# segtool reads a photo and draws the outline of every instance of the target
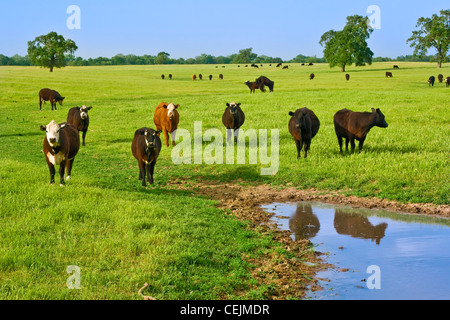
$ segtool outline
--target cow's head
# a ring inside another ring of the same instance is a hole
[[[175,112],[174,112],[179,106],[179,104],[175,105],[172,103],[169,104],[164,106],[168,111],[168,116],[170,120],[172,120]]]
[[[233,115],[237,113],[238,107],[242,104],[240,103],[230,102],[232,103],[226,103],[226,106],[229,107],[230,111],[231,114]]]
[[[63,100],[66,98],[64,97],[59,97],[54,99],[58,102],[59,102],[59,103],[62,107],[63,103]]]
[[[388,123],[385,121],[385,117],[383,113],[382,113],[378,107],[376,110],[373,107],[372,109],[372,113],[376,113],[377,117],[376,116],[376,121],[375,125],[379,127],[385,128],[388,127]]]
[[[146,129],[140,131],[140,134],[144,135],[145,139],[146,145],[147,150],[153,149],[156,145],[156,140],[158,136],[162,131],[160,130],[156,131],[152,129]]]
[[[66,127],[67,123],[62,124],[60,125],[55,122],[53,120],[46,126],[41,125],[40,128],[42,131],[46,131],[46,137],[49,144],[52,148],[58,147],[59,145],[60,131]]]
[[[307,112],[305,110],[299,109],[294,112],[290,111],[289,114],[290,116],[294,117],[295,125],[295,127],[300,129],[305,128],[306,128],[307,125],[306,120],[306,116]]]
[[[87,107],[83,105],[83,106],[79,108],[80,112],[80,115],[81,119],[85,120],[88,116],[88,111],[93,108],[91,107],[93,106]]]

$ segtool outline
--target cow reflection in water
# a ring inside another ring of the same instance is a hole
[[[377,245],[380,244],[380,240],[385,236],[385,232],[387,227],[387,223],[381,223],[377,225],[373,225],[366,216],[358,213],[347,213],[346,209],[336,208],[333,225],[337,233],[343,235],[349,235],[356,238],[369,239],[376,242]],[[320,231],[320,224],[319,219],[313,210],[313,208],[310,204],[302,203],[298,203],[296,212],[289,222],[289,228],[295,235],[295,240],[312,238]]]

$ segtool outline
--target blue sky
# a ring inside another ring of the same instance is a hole
[[[192,58],[204,53],[216,56],[222,55],[227,56],[245,48],[253,48],[253,52],[287,60],[293,58],[298,54],[323,56],[323,49],[318,43],[322,34],[330,29],[339,30],[345,25],[346,17],[355,14],[371,16],[366,10],[371,4],[380,7],[380,29],[375,29],[368,42],[375,56],[395,57],[413,53],[406,41],[420,16],[428,17],[450,7],[448,0],[419,1],[389,0],[296,1],[292,0],[229,0],[225,1],[203,0],[169,0],[157,1],[131,0],[123,1],[89,0],[58,0],[36,1],[15,0],[11,1],[2,1],[0,13],[0,53],[9,56],[16,54],[27,55],[27,42],[39,35],[54,31],[75,41],[79,48],[74,55],[86,58],[111,57],[117,54],[155,55],[161,51],[169,52],[171,58]],[[81,29],[69,30],[66,24],[68,18],[67,9],[70,5],[78,5],[81,11]]]

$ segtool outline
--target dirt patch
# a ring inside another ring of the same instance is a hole
[[[307,290],[320,290],[316,276],[317,272],[330,267],[322,257],[324,253],[312,250],[312,243],[308,240],[293,241],[289,232],[278,229],[275,224],[270,222],[271,214],[262,209],[261,205],[280,202],[318,201],[333,204],[343,204],[353,207],[377,209],[384,209],[392,211],[415,214],[423,214],[450,217],[450,205],[420,204],[403,204],[398,202],[375,198],[362,198],[354,196],[345,196],[335,192],[326,192],[315,190],[303,190],[290,186],[281,188],[269,185],[249,185],[241,181],[237,181],[233,184],[214,181],[203,181],[195,183],[178,180],[170,182],[176,187],[180,187],[191,190],[196,194],[218,202],[218,207],[224,210],[225,214],[231,214],[238,218],[249,222],[249,228],[261,233],[272,236],[274,240],[280,243],[283,248],[291,254],[289,257],[283,254],[269,253],[257,260],[244,257],[255,266],[252,272],[254,278],[261,284],[273,288],[268,299],[304,299]]]

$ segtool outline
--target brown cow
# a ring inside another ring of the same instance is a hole
[[[198,76],[201,81],[202,79],[202,74],[198,74],[200,75]]]
[[[139,169],[140,171],[139,175],[139,179],[142,180],[142,186],[146,187],[146,178],[149,183],[152,184],[154,183],[153,176],[154,170],[156,163],[158,157],[161,150],[161,141],[158,134],[162,131],[157,131],[145,127],[135,131],[135,133],[131,148],[133,156],[138,160]]]
[[[449,87],[450,85],[450,77],[446,77],[444,81],[445,81],[446,87]]]
[[[300,157],[300,153],[304,145],[304,152],[305,150],[304,158],[307,158],[307,153],[310,148],[312,138],[316,135],[320,127],[320,122],[316,115],[315,115],[313,111],[305,107],[297,110],[294,112],[288,112],[291,117],[289,121],[289,131],[293,137],[295,141],[297,149],[297,159],[301,158]]]
[[[154,117],[154,121],[157,130],[164,133],[165,142],[166,146],[169,146],[169,133],[171,134],[172,140],[172,146],[175,146],[175,137],[177,128],[179,121],[179,114],[177,109],[180,105],[174,105],[173,103],[167,104],[165,102],[161,102],[155,109]]]
[[[392,73],[390,72],[386,72],[385,75],[385,77],[393,77]]]
[[[195,81],[197,77],[196,75],[193,75],[192,78],[193,81]]]
[[[65,186],[65,181],[69,181],[75,156],[77,155],[80,145],[79,133],[74,125],[66,123],[58,124],[54,121],[52,121],[46,126],[41,125],[40,129],[47,132],[43,142],[43,152],[46,158],[46,161],[50,171],[51,184],[54,184],[55,170],[55,166],[59,165],[60,182],[60,186]],[[66,173],[66,179],[63,178]]]
[[[229,143],[233,134],[236,142],[238,141],[239,129],[243,124],[245,120],[245,115],[240,107],[241,103],[230,102],[232,103],[226,103],[227,108],[225,110],[222,116],[222,122],[227,129],[227,143]]]
[[[172,74],[169,74],[169,80],[172,80]]]
[[[165,75],[163,73],[161,76],[162,81],[163,80],[165,79]]]
[[[73,124],[78,130],[82,132],[82,145],[85,146],[85,139],[86,135],[89,125],[89,118],[88,111],[92,109],[92,106],[88,107],[87,107],[83,105],[82,107],[75,107],[70,109],[68,113],[67,119],[67,123]]]
[[[265,90],[263,85],[259,85],[254,82],[247,81],[243,83],[246,84],[249,88],[251,93],[254,93],[256,89],[260,89],[263,93]]]
[[[334,116],[334,125],[340,148],[340,152],[342,153],[342,139],[346,138],[346,151],[348,151],[348,143],[351,142],[351,152],[354,152],[355,146],[355,139],[359,141],[359,152],[361,152],[364,142],[368,133],[372,127],[377,126],[383,128],[389,127],[381,110],[372,108],[372,112],[354,112],[347,109],[343,109],[337,112]]]
[[[268,78],[264,76],[261,76],[255,80],[255,83],[258,85],[262,92],[265,92],[264,87],[265,86],[269,87],[270,92],[273,92],[274,86],[274,81],[272,81]]]
[[[314,79],[315,75],[312,73],[311,73],[309,78],[310,80]]]
[[[440,74],[439,73],[438,78],[439,83],[442,83],[443,81],[443,76],[444,75]]]
[[[219,79],[223,80],[223,74],[219,74]]]
[[[42,101],[43,103],[43,100],[45,105],[45,101],[50,101],[53,111],[53,107],[56,111],[57,110],[56,105],[57,102],[62,106],[64,98],[66,97],[62,97],[57,91],[49,89],[50,88],[45,88],[40,90],[39,95],[39,99],[40,111],[42,111]]]
[[[350,79],[350,75],[348,74],[346,74],[345,77],[347,81]]]

